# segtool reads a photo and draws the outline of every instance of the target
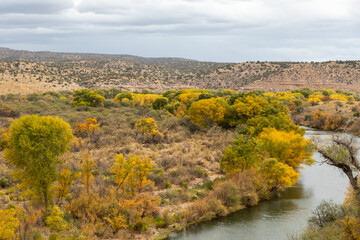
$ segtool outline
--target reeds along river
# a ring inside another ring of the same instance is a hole
[[[187,240],[243,240],[272,240],[287,239],[291,236],[301,233],[307,224],[307,220],[311,213],[322,200],[332,200],[336,203],[342,203],[344,199],[346,190],[348,183],[347,177],[334,167],[323,164],[316,163],[311,166],[305,166],[301,171],[301,177],[295,186],[284,191],[280,196],[261,203],[255,207],[248,208],[231,214],[226,217],[195,225],[179,233],[173,234],[168,239]],[[331,132],[322,131],[306,128],[306,132],[305,137],[310,138],[317,135],[320,139],[331,137]],[[322,158],[319,153],[314,153],[314,159],[320,163]]]

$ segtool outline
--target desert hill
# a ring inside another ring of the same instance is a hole
[[[332,88],[351,91],[355,90],[360,91],[360,61],[297,62],[262,62],[228,63],[204,62],[180,58],[148,58],[126,55],[75,53],[37,52],[0,48],[0,94],[17,93],[21,94],[44,91],[71,90],[79,88],[120,88],[126,90],[139,90],[146,89],[154,91],[161,91],[170,89],[191,88],[221,89],[228,88],[243,91],[253,90],[257,89],[267,91],[280,91],[305,87],[316,89]]]

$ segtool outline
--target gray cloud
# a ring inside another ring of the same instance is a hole
[[[72,0],[64,0],[60,1],[56,0],[55,1],[49,0],[3,0],[5,1],[0,1],[0,13],[34,13],[43,14],[56,13],[62,11],[62,10],[72,8],[74,4]]]
[[[173,56],[216,61],[277,60],[306,60],[355,59],[360,57],[360,1],[354,0],[225,0],[125,0],[118,1],[110,0],[21,0],[13,0],[8,3],[0,2],[0,46],[20,49],[84,52],[123,53],[145,56]]]

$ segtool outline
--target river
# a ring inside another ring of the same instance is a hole
[[[170,235],[168,239],[177,240],[270,240],[276,240],[287,239],[291,236],[301,233],[307,224],[307,220],[314,208],[323,200],[332,200],[336,203],[342,203],[344,199],[346,189],[349,185],[346,176],[334,167],[318,163],[323,159],[319,153],[315,153],[313,157],[317,162],[311,166],[306,166],[302,169],[300,178],[294,186],[284,191],[280,196],[261,203],[254,207],[244,209],[221,218],[191,226],[181,232]],[[327,138],[333,133],[306,128],[306,132],[305,137],[317,136],[321,138]]]

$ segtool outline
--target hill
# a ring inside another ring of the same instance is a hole
[[[360,90],[359,80],[360,76],[360,61],[303,62],[262,62],[228,63],[204,62],[180,58],[148,58],[126,55],[75,53],[35,52],[0,48],[0,94],[17,93],[23,94],[51,90],[71,90],[79,88],[118,88],[126,90],[139,90],[146,89],[154,91],[161,91],[170,89],[193,88],[220,89],[228,88],[243,91],[255,90],[255,89],[274,92],[307,87],[315,89],[322,89],[327,88],[345,90]]]

